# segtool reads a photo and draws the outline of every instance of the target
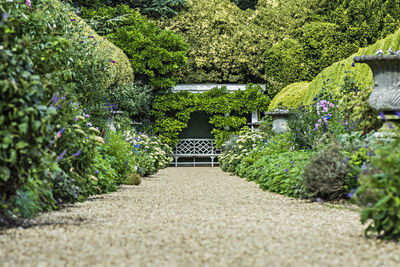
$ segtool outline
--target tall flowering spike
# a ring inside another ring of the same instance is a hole
[[[58,162],[62,159],[63,159],[67,151],[67,149],[65,149],[57,158],[57,162]]]
[[[79,151],[75,153],[74,154],[75,157],[78,157],[81,153],[82,152],[80,148]]]

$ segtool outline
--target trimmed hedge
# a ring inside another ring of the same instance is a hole
[[[365,55],[374,55],[378,49],[382,49],[384,51],[388,50],[390,47],[394,50],[400,50],[400,30],[399,30],[384,39],[380,40],[373,45],[361,49],[356,53],[345,59],[336,63],[331,66],[326,68],[320,73],[316,77],[309,85],[308,89],[304,97],[304,104],[311,104],[314,98],[322,89],[327,81],[332,81],[337,84],[343,84],[346,76],[346,72],[351,71],[354,73],[354,81],[359,84],[359,87],[364,88],[373,87],[373,78],[371,69],[365,64],[356,64],[352,66],[354,56]]]
[[[282,105],[287,108],[297,108],[301,106],[303,102],[304,98],[305,95],[308,89],[309,83],[310,82],[297,82],[299,83],[294,83],[289,85],[286,87],[274,97],[269,106],[268,110],[271,111],[277,108],[281,105]]]
[[[89,25],[84,22],[84,20],[74,14],[71,13],[71,18],[76,20],[82,29],[81,31],[88,36],[93,36],[94,40],[98,41],[97,51],[99,55],[109,55],[110,60],[111,64],[109,66],[105,71],[103,78],[103,85],[106,89],[113,85],[121,85],[134,81],[134,75],[133,70],[128,57],[124,53],[123,51],[105,38],[97,34]]]

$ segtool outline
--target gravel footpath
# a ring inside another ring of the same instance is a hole
[[[73,205],[61,211],[48,213],[36,218],[34,227],[24,229],[10,229],[0,232],[0,266],[271,266],[400,266],[400,244],[362,237],[364,228],[360,223],[359,213],[346,208],[334,208],[321,204],[292,199],[260,190],[256,184],[222,172],[219,168],[201,167],[184,167],[180,168],[168,168],[149,178],[145,178],[140,186],[123,186],[117,193],[92,197],[90,201]]]

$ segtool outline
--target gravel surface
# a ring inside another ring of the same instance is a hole
[[[25,229],[9,229],[0,233],[0,266],[7,266],[400,266],[400,244],[363,238],[364,227],[360,224],[359,213],[347,208],[333,208],[327,205],[292,199],[260,190],[257,185],[223,172],[218,168],[202,167],[184,167],[163,169],[158,174],[144,180],[140,186],[123,186],[118,192],[107,195],[96,196],[85,202],[70,206],[61,211],[48,213],[36,218],[35,226]]]

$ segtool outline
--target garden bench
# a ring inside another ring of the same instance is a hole
[[[211,166],[214,166],[214,164],[218,164],[218,162],[214,162],[215,158],[221,154],[221,150],[216,148],[214,139],[180,139],[175,147],[175,150],[173,156],[175,160],[175,167],[182,164],[189,164],[195,166],[201,164],[210,164],[210,162],[196,162],[196,158],[210,158],[211,162]],[[178,162],[178,158],[193,158],[193,162]]]

